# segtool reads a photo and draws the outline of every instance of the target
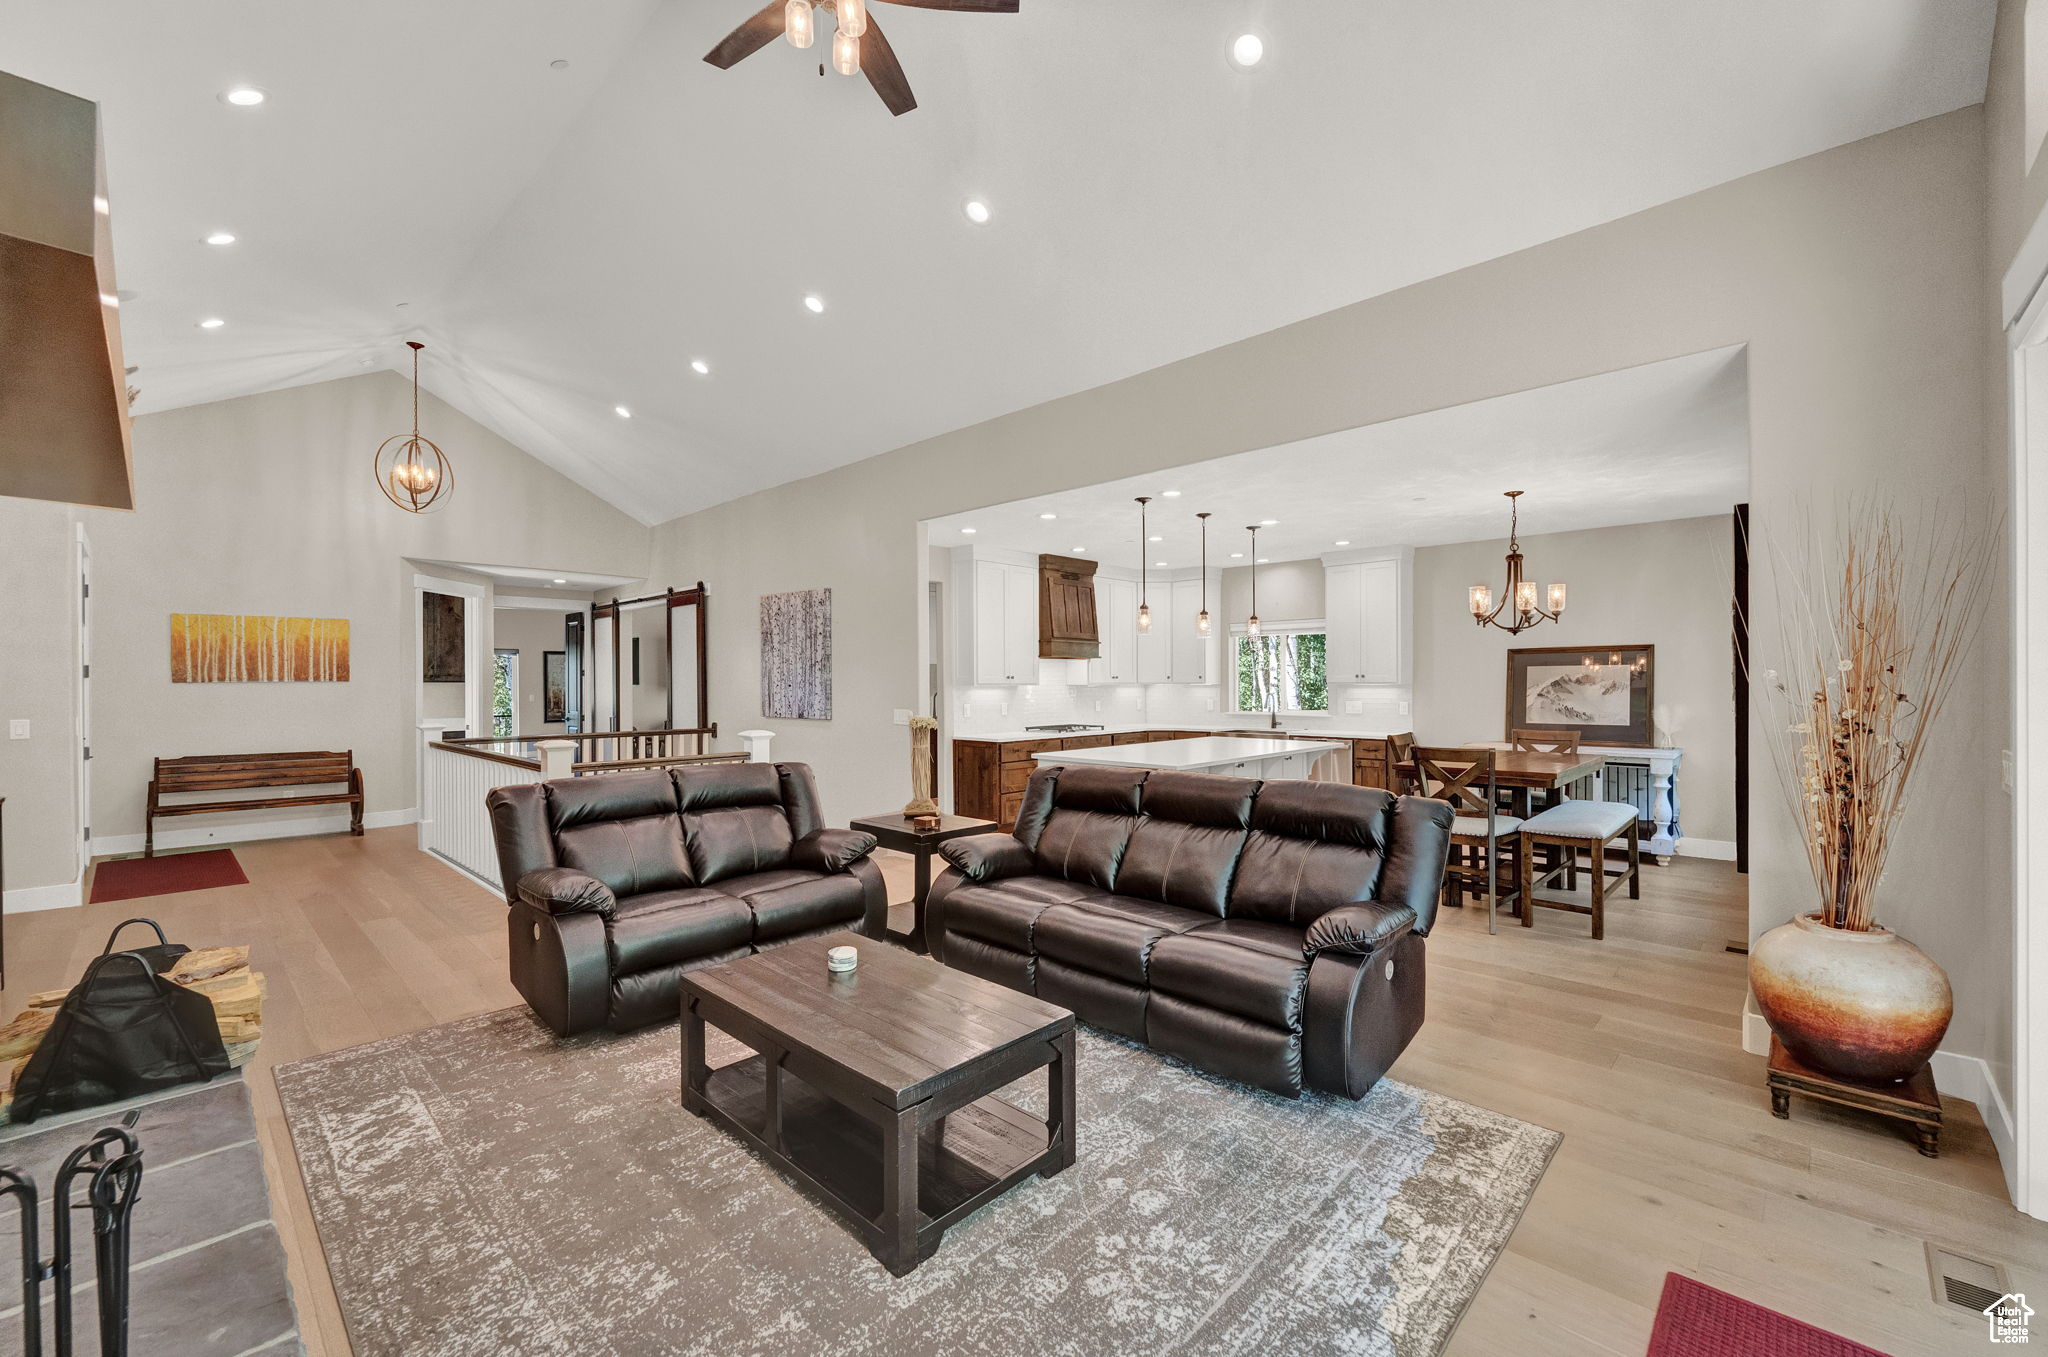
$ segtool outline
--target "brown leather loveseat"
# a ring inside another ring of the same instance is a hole
[[[885,935],[887,903],[881,872],[868,856],[877,843],[873,835],[823,827],[811,770],[804,764],[725,763],[580,777],[492,790],[487,798],[507,901],[511,980],[539,1017],[560,1035],[604,1026],[619,1032],[679,1017],[681,973],[809,936],[851,928],[875,939]]]
[[[1448,803],[1346,785],[1294,780],[1265,782],[1203,774],[1067,766],[1041,768],[1026,786],[1013,834],[955,838],[940,849],[949,865],[927,897],[927,931],[933,953],[944,963],[1072,1009],[1083,1019],[1224,1076],[1294,1097],[1305,1088],[1361,1098],[1385,1072],[1419,1028],[1424,1013],[1424,946],[1443,879],[1453,813]]]

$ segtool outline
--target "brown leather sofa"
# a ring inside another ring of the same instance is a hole
[[[823,827],[812,773],[806,765],[732,763],[591,776],[495,789],[487,798],[507,901],[511,979],[539,1017],[560,1035],[602,1027],[623,1031],[679,1017],[679,977],[686,971],[817,934],[852,929],[874,938],[885,936],[887,901],[880,869],[867,857],[876,845],[873,835]]]
[[[1421,1025],[1424,1007],[1424,948],[1444,876],[1453,811],[1447,803],[1341,784],[1068,766],[1042,768],[1028,782],[1013,834],[956,838],[940,848],[949,865],[927,897],[927,933],[934,955],[947,964],[1074,1010],[1082,1019],[1220,1075],[1294,1097],[1307,1088],[1360,1099],[1388,1069]]]

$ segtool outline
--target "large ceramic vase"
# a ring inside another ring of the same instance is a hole
[[[1883,1083],[1902,1081],[1922,1067],[1937,1048],[1952,1018],[1952,991],[1944,971],[1912,943],[1885,929],[1857,932],[1826,927],[1817,914],[1801,916],[1762,935],[1753,946],[1749,966],[1751,985],[1762,1014],[1785,1047],[1802,1062],[1820,1072],[1856,1081]]]

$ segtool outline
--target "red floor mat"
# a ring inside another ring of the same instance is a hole
[[[1824,1357],[1886,1357],[1881,1352],[1672,1272],[1667,1277],[1646,1357]]]
[[[247,883],[247,879],[231,849],[220,849],[189,853],[175,853],[149,858],[124,859],[100,863],[94,870],[90,902],[98,903],[185,892]]]

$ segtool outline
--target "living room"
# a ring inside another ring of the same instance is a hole
[[[55,227],[0,214],[23,284],[0,294],[0,626],[6,1016],[67,1032],[113,925],[141,914],[227,971],[163,970],[247,1006],[209,1019],[233,1070],[10,1127],[0,1159],[47,1183],[62,1148],[137,1107],[144,1152],[183,1133],[173,1110],[216,1095],[248,1144],[191,1194],[244,1214],[166,1233],[185,1159],[146,1152],[128,1315],[136,1351],[1288,1350],[1665,1352],[1719,1323],[1762,1352],[1796,1334],[1898,1354],[1954,1351],[2016,1315],[2048,1259],[2048,1117],[2031,1029],[2037,876],[2027,798],[2048,717],[2025,602],[2041,553],[2027,418],[2048,253],[2044,45],[2019,0],[1691,9],[1197,4],[1173,19],[1062,2],[770,6],[752,17],[665,2],[275,11],[220,0],[176,15],[35,2],[15,16],[0,83],[51,112]],[[1943,660],[1887,719],[1917,755],[1894,840],[1853,903],[1812,860],[1815,824],[1782,799],[1776,748],[1816,593],[1800,564],[1876,514],[1895,524],[1906,578],[1956,582],[1913,654]],[[1763,942],[1809,912],[1840,934],[1906,939],[1953,1002],[1898,1076],[1779,1066],[1788,1017]],[[958,563],[980,550],[1094,562],[1101,615],[1149,606],[1030,680],[963,673]],[[1630,730],[1524,751],[1501,704],[1507,653],[1550,645],[1616,669]],[[1303,645],[1375,550],[1397,563],[1395,670],[1303,689]],[[992,806],[961,801],[956,744],[1092,724],[1112,743],[1032,751]],[[1277,719],[1301,759],[1248,777],[1161,745],[1255,739]],[[1174,651],[1195,602],[1200,682],[1126,680],[1108,665]],[[563,720],[491,719],[498,650],[546,710],[555,664]],[[56,1042],[17,1050],[17,1103],[50,1102]],[[1635,750],[1682,750],[1662,826]],[[843,1142],[845,1098],[888,1108],[877,1139]],[[1242,654],[1283,655],[1283,681],[1228,682]],[[856,1029],[932,1072],[862,1066]],[[425,595],[462,600],[455,630],[435,632]],[[457,665],[429,678],[430,642],[454,634]]]

